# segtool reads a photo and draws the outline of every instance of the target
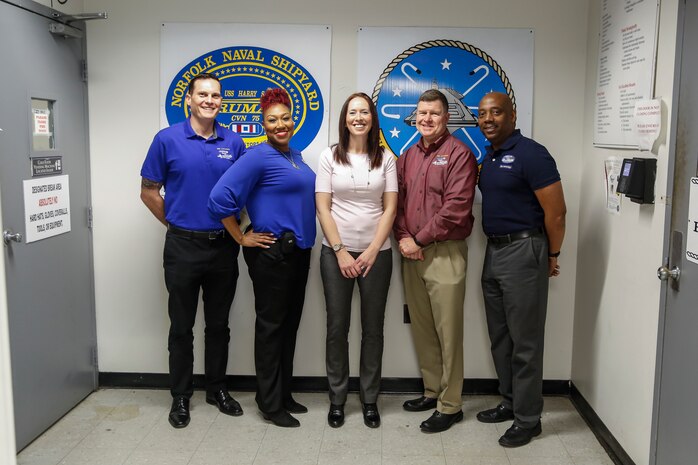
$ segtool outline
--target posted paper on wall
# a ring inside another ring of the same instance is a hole
[[[606,192],[606,208],[609,213],[619,214],[621,209],[621,202],[622,196],[616,192],[622,164],[621,160],[617,158],[610,158],[604,161]]]
[[[690,179],[690,186],[687,227],[686,242],[686,259],[692,262],[698,263],[698,177],[694,177]]]
[[[70,210],[69,179],[68,175],[23,180],[24,194],[25,224],[26,242],[30,243],[71,231]]]
[[[594,133],[594,144],[600,146],[633,148],[639,146],[633,124],[635,101],[652,98],[656,53],[658,6],[658,0],[602,0],[601,6],[599,52],[596,94],[596,109]]]
[[[651,150],[654,143],[659,135],[661,128],[661,104],[659,99],[651,100],[639,100],[635,103],[634,116],[634,127],[638,142],[638,148],[641,150]]]

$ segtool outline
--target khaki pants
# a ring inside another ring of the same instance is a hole
[[[437,399],[437,410],[443,413],[452,414],[461,410],[462,403],[463,367],[463,308],[465,292],[465,279],[467,267],[467,245],[465,240],[433,243],[423,249],[424,261],[418,261],[402,258],[402,269],[405,294],[411,321],[411,329],[425,388],[424,396]]]

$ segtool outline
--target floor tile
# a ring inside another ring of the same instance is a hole
[[[364,454],[359,451],[353,453],[350,451],[341,453],[325,452],[321,452],[318,459],[318,465],[381,465],[381,457],[380,453],[376,454]]]
[[[562,456],[560,457],[546,457],[526,456],[524,457],[510,457],[510,461],[511,465],[574,465],[571,458]]]
[[[382,465],[446,465],[445,457],[442,455],[423,455],[401,454],[396,455],[383,455],[382,460]]]
[[[383,465],[614,465],[569,400],[563,397],[546,398],[542,417],[543,433],[526,446],[512,449],[500,447],[497,441],[512,423],[482,424],[475,417],[478,411],[496,406],[501,399],[497,396],[464,396],[463,401],[464,420],[443,433],[427,434],[420,432],[419,426],[432,412],[405,412],[402,403],[416,395],[381,395],[378,403],[382,419],[381,428],[371,429],[364,426],[359,395],[350,393],[345,406],[346,421],[343,427],[335,429],[328,426],[326,417],[329,403],[326,393],[294,393],[296,400],[308,407],[309,413],[294,415],[302,423],[300,428],[279,428],[264,420],[259,412],[252,392],[231,392],[246,412],[240,417],[227,416],[205,402],[205,393],[197,390],[191,398],[191,423],[184,429],[173,429],[166,420],[172,399],[168,390],[102,389],[91,395],[18,455],[18,465],[342,465],[346,464]]]
[[[60,462],[60,465],[123,465],[132,451],[123,449],[81,449],[75,448]]]
[[[131,454],[123,465],[188,465],[189,462],[192,456],[192,452],[184,451],[143,450],[136,450]]]
[[[599,456],[597,457],[573,457],[573,461],[574,465],[614,465],[614,462],[607,456]]]
[[[511,465],[509,460],[505,455],[502,457],[471,457],[456,455],[458,456],[446,455],[446,461],[447,465]]]
[[[70,449],[66,448],[60,449],[46,449],[39,447],[33,448],[31,445],[25,449],[17,456],[17,465],[57,465],[64,457],[70,453]]]
[[[213,450],[205,450],[200,448],[193,455],[188,465],[253,465],[256,453],[250,453],[245,451]]]

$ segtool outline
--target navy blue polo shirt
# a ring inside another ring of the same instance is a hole
[[[490,145],[486,147],[487,154],[482,162],[478,185],[482,194],[482,217],[483,229],[486,235],[503,235],[536,228],[544,226],[544,212],[533,192],[561,180],[554,160],[545,147],[531,139],[522,136],[519,130],[515,130],[512,134],[501,146],[499,150],[494,151]]]
[[[271,233],[278,238],[283,232],[292,231],[296,237],[298,247],[304,249],[310,248],[315,244],[316,228],[315,187],[316,174],[305,163],[300,152],[292,148],[287,157],[265,142],[250,148],[245,155],[229,170],[224,174],[211,192],[208,208],[212,215],[220,219],[232,216],[239,217],[240,211],[246,207],[254,231]]]
[[[245,151],[245,144],[240,136],[217,123],[214,126],[214,134],[209,139],[205,139],[195,133],[188,118],[185,122],[175,124],[158,132],[149,149],[141,170],[141,176],[152,181],[162,183],[165,188],[165,216],[168,223],[179,228],[201,231],[219,230],[223,228],[221,222],[209,214],[207,206],[210,191],[223,174]]]

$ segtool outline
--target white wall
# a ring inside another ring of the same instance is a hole
[[[252,2],[217,0],[184,1],[84,0],[86,11],[108,11],[109,20],[88,23],[88,52],[91,156],[94,215],[94,245],[99,363],[101,372],[167,372],[167,312],[161,265],[164,230],[139,201],[139,170],[146,151],[159,125],[159,34],[162,21],[328,24],[332,26],[331,138],[335,136],[338,111],[345,97],[356,89],[356,31],[360,25],[377,26],[526,27],[535,30],[534,137],[547,146],[556,158],[561,172],[568,205],[568,233],[561,260],[562,276],[551,283],[544,376],[548,379],[569,379],[571,375],[572,340],[578,218],[584,115],[588,1],[568,0],[464,2],[453,0],[432,0],[428,5],[416,0],[396,2],[316,0],[284,4],[267,0]],[[465,377],[494,379],[479,282],[484,246],[477,207],[475,212],[477,224],[470,245],[465,314]],[[325,323],[322,292],[315,250],[296,356],[296,375],[323,376]],[[402,323],[402,291],[397,261],[386,316],[384,377],[419,377],[409,328]],[[251,285],[243,264],[231,320],[232,334],[229,374],[253,374],[253,306]],[[352,375],[358,374],[358,320],[352,325]],[[196,334],[196,372],[202,372],[202,333],[200,322]]]
[[[16,452],[14,422],[10,352],[8,325],[8,315],[5,272],[4,251],[0,256],[0,463],[11,465],[16,464]],[[2,203],[0,198],[0,231],[2,231]]]
[[[665,217],[669,212],[664,197],[667,186],[667,162],[669,147],[673,141],[664,136],[655,146],[652,156],[657,156],[656,204],[640,206],[624,199],[620,216],[604,213],[603,160],[610,156],[623,157],[638,156],[637,152],[594,148],[592,144],[594,123],[600,0],[592,0],[589,16],[589,23],[581,190],[585,193],[581,198],[580,207],[572,380],[611,432],[638,465],[649,464],[649,457],[658,321],[661,283],[656,277],[656,269],[661,265]],[[662,99],[664,134],[672,134],[668,119],[671,109],[678,0],[663,0],[661,4],[655,96]]]

